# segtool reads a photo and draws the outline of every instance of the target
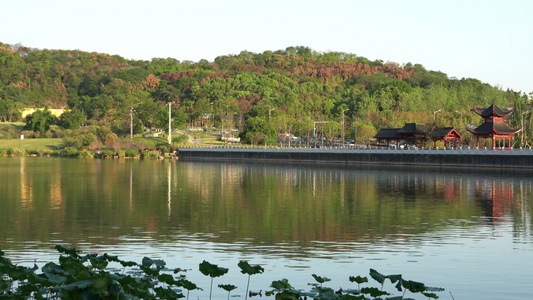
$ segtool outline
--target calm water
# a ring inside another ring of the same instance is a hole
[[[243,163],[205,163],[174,161],[49,159],[49,158],[0,158],[0,246],[15,263],[57,261],[58,254],[52,248],[55,243],[77,248],[87,253],[108,253],[139,262],[145,256],[164,259],[170,268],[180,267],[190,269],[186,274],[189,279],[204,288],[204,292],[191,292],[191,298],[208,299],[209,280],[198,271],[198,265],[203,259],[230,269],[228,274],[215,280],[215,284],[230,283],[240,286],[232,295],[244,294],[247,279],[236,265],[240,259],[263,265],[266,273],[252,277],[251,290],[268,289],[271,281],[287,278],[293,286],[307,290],[313,273],[333,279],[328,285],[334,288],[357,288],[347,280],[349,276],[366,275],[371,267],[385,274],[403,274],[405,278],[445,288],[445,292],[439,293],[441,299],[464,299],[527,299],[533,297],[533,248],[532,217],[533,176],[531,171],[410,168],[384,168]],[[215,287],[214,298],[226,298],[228,293]]]

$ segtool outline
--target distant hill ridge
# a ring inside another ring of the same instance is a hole
[[[333,130],[339,132],[342,122],[348,135],[354,133],[365,124],[375,129],[400,126],[406,122],[440,122],[460,126],[467,122],[476,123],[467,112],[476,105],[487,106],[494,103],[504,106],[524,100],[522,95],[513,91],[505,91],[472,78],[449,78],[445,73],[425,69],[422,65],[409,63],[404,65],[378,60],[372,61],[354,54],[335,51],[323,53],[301,46],[260,53],[243,51],[236,55],[221,55],[212,62],[203,59],[198,62],[180,61],[174,58],[155,58],[150,61],[128,60],[120,56],[74,50],[48,50],[0,43],[0,121],[15,121],[21,117],[15,111],[27,107],[46,107],[79,111],[89,124],[108,126],[119,135],[128,134],[132,109],[136,111],[135,121],[146,127],[164,127],[163,117],[167,102],[171,102],[175,127],[196,126],[218,126],[225,125],[243,129],[246,121],[256,118],[269,121],[280,131],[308,131],[309,126],[297,122],[332,121]]]

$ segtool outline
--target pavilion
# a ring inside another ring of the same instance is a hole
[[[373,137],[377,140],[378,145],[384,143],[388,148],[393,141],[397,146],[402,140],[408,143],[412,143],[417,147],[427,147],[427,141],[429,137],[433,140],[435,149],[437,141],[443,141],[445,148],[452,147],[457,147],[459,140],[463,137],[452,127],[436,127],[435,124],[407,123],[401,128],[392,128],[382,129]]]
[[[427,142],[426,134],[427,130],[427,125],[418,123],[407,123],[401,128],[394,128],[382,129],[373,137],[377,140],[378,144],[385,142],[388,148],[391,142],[395,142],[397,146],[401,140],[408,142],[413,142],[415,146],[418,146],[419,141],[423,143],[423,147],[425,147]]]
[[[506,117],[510,115],[514,110],[504,110],[494,104],[486,108],[474,108],[473,111],[482,117],[485,120],[482,124],[475,128],[467,126],[466,129],[476,136],[477,144],[477,148],[479,148],[479,138],[492,138],[492,148],[494,149],[496,145],[496,139],[506,139],[508,142],[508,148],[511,148],[511,139],[513,135],[521,131],[523,128],[515,129],[510,128],[505,121]]]
[[[453,144],[452,148],[457,148],[459,139],[461,139],[461,135],[452,127],[443,127],[441,128],[437,127],[432,131],[431,135],[434,142],[434,148],[436,148],[436,144],[439,140],[444,142],[445,149],[449,145]]]

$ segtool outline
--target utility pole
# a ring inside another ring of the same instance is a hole
[[[271,117],[271,111],[272,111],[276,108],[271,108],[271,106],[269,106],[269,112],[268,110],[269,114],[269,121]]]
[[[436,120],[436,114],[442,111],[440,110],[435,111],[433,112],[434,116],[434,120]]]
[[[329,121],[314,121],[316,122],[312,122],[314,123],[313,136],[316,137],[316,124],[318,123],[322,124],[327,123],[329,123]],[[316,143],[316,138],[315,140],[315,145]],[[323,138],[322,140],[322,145],[323,143]]]
[[[169,121],[168,125],[169,125],[168,142],[170,146],[172,144],[171,135],[171,106],[172,102],[168,102],[169,110],[169,115],[168,117]]]
[[[131,107],[130,110],[130,140],[133,141],[133,107]]]
[[[344,121],[345,116],[344,113],[349,109],[343,109],[342,112],[342,125],[341,129],[342,141],[342,148],[346,147],[345,146],[344,130],[345,124],[345,119]]]

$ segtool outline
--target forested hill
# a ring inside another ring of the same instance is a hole
[[[130,109],[136,111],[136,118],[146,127],[163,127],[166,102],[172,102],[174,125],[184,127],[188,121],[189,126],[218,125],[223,121],[242,130],[247,120],[270,120],[279,131],[309,129],[309,122],[327,120],[336,125],[344,118],[347,130],[354,130],[364,125],[375,129],[401,126],[405,122],[429,122],[435,120],[442,124],[468,120],[470,108],[479,105],[485,106],[494,103],[505,106],[520,101],[520,94],[490,86],[475,79],[454,79],[439,71],[431,71],[418,64],[399,65],[395,63],[372,61],[354,54],[338,52],[320,53],[306,47],[292,47],[282,50],[254,53],[243,51],[237,55],[218,56],[213,62],[203,60],[196,62],[182,61],[172,58],[155,58],[150,61],[127,60],[119,56],[70,50],[44,50],[0,43],[0,121],[14,121],[20,118],[19,109],[25,107],[67,108],[86,119],[86,124],[107,125],[118,134],[129,133]],[[80,126],[75,122],[67,126]],[[473,122],[479,121],[473,116]]]

